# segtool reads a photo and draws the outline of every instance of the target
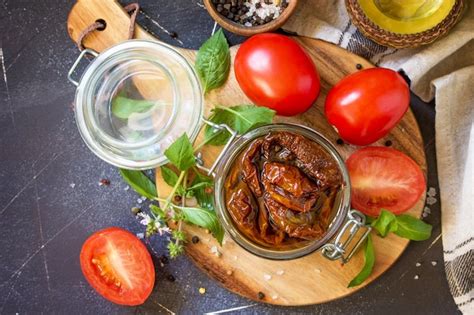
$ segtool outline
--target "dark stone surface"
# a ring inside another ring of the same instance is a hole
[[[66,73],[78,54],[77,49],[68,38],[65,21],[73,0],[62,1],[0,0],[0,49],[3,54],[0,81],[0,313],[10,314],[17,313],[166,313],[165,307],[177,313],[201,314],[255,303],[228,292],[197,269],[185,256],[162,268],[157,267],[156,288],[151,297],[143,306],[136,308],[121,307],[104,300],[92,290],[81,274],[78,257],[82,243],[93,231],[110,226],[124,227],[135,233],[142,232],[141,227],[129,211],[136,203],[137,196],[131,191],[126,191],[117,171],[94,156],[84,145],[76,128],[71,104],[74,97],[74,87],[67,81]],[[412,243],[394,266],[371,285],[346,298],[321,305],[287,308],[259,304],[246,309],[242,313],[274,314],[287,312],[296,313],[345,314],[349,313],[396,314],[452,314],[457,311],[448,289],[443,266],[440,232],[440,211],[439,203],[431,207],[433,213],[425,220],[434,225],[433,238],[427,242]],[[143,10],[161,24],[163,28],[178,34],[179,43],[141,14],[139,21],[166,42],[187,47],[196,48],[209,36],[214,24],[198,0],[152,1],[142,0]],[[434,133],[434,108],[413,98],[413,107],[423,133],[429,169],[428,186],[437,188]],[[164,243],[156,239],[152,247],[160,254],[164,252]],[[97,185],[101,178],[109,178],[112,184],[107,187]],[[176,282],[166,281],[168,273],[175,275]],[[198,294],[198,287],[206,287],[206,295]],[[238,43],[242,38],[230,36],[231,43]],[[432,266],[431,261],[437,261],[438,265]],[[422,267],[414,267],[418,261]]]

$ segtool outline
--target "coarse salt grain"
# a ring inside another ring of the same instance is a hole
[[[435,197],[437,193],[435,188],[434,187],[430,187],[427,192],[427,195],[430,196]]]
[[[414,265],[417,267],[420,267],[421,265],[422,264],[418,262]]]
[[[265,281],[267,281],[271,280],[272,276],[268,274],[264,274],[263,277]]]
[[[428,196],[426,200],[426,204],[430,205],[434,205],[437,201],[437,199],[431,196]]]
[[[436,266],[437,265],[437,261],[431,261],[432,266]]]
[[[143,201],[147,200],[148,199],[144,196],[142,196],[139,198]]]
[[[278,295],[276,294],[274,294],[270,297],[274,300],[278,299]]]
[[[316,268],[313,270],[317,273],[321,273],[321,270],[317,268]]]
[[[124,187],[124,191],[128,191],[130,188],[130,187],[131,186],[127,185]]]
[[[277,273],[276,274],[281,276],[282,275],[284,274],[284,270],[279,270],[275,272]]]
[[[136,234],[137,238],[142,239],[144,238],[144,233],[138,233]]]
[[[75,183],[71,183],[69,186],[72,188],[75,188],[76,184]]]
[[[415,280],[418,280],[419,278],[418,274],[417,276],[416,274],[414,277]]]
[[[139,204],[143,203],[143,201],[140,197],[139,199],[138,197],[137,202]]]
[[[205,294],[206,293],[206,289],[202,287],[200,288],[199,289],[199,293],[201,294]]]

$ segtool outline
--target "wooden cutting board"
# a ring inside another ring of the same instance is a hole
[[[258,300],[258,291],[265,293],[264,302],[281,305],[302,305],[322,303],[346,296],[364,287],[377,278],[393,264],[404,251],[410,241],[391,235],[384,239],[377,237],[373,238],[376,255],[376,263],[372,274],[366,282],[355,288],[347,288],[347,284],[361,270],[363,263],[363,256],[361,251],[345,266],[337,261],[327,261],[319,251],[298,260],[286,261],[272,261],[257,257],[243,250],[226,235],[224,247],[219,246],[212,237],[203,230],[192,226],[184,226],[189,238],[197,234],[201,241],[195,245],[190,242],[186,245],[186,253],[202,270],[229,290],[254,300]],[[276,117],[275,121],[296,123],[308,126],[322,133],[335,144],[344,159],[357,148],[353,146],[336,144],[338,136],[325,120],[323,112],[323,106],[326,95],[331,86],[348,74],[357,71],[356,65],[360,64],[365,68],[373,67],[369,62],[338,47],[327,42],[301,37],[294,37],[311,56],[320,74],[322,87],[321,94],[312,108],[304,114],[290,118]],[[115,0],[79,0],[72,9],[68,18],[68,31],[74,42],[82,30],[98,19],[106,20],[107,25],[104,31],[96,31],[86,38],[84,45],[99,52],[128,38],[129,16]],[[426,164],[422,140],[417,123],[412,112],[408,111],[398,126],[386,137],[376,143],[383,146],[389,139],[393,147],[406,153],[418,163],[426,175]],[[232,70],[225,86],[208,94],[205,99],[206,116],[214,105],[232,106],[238,104],[251,103],[238,86]],[[221,148],[207,146],[203,151],[204,159],[209,166]],[[160,193],[164,195],[171,189],[163,181],[158,168],[156,178]],[[420,218],[425,201],[423,197],[408,213]],[[157,40],[137,25],[134,38]],[[193,63],[197,51],[175,48]],[[218,256],[210,251],[215,246],[222,255]],[[235,46],[230,49],[233,58],[239,47]]]

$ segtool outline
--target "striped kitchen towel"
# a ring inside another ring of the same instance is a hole
[[[283,29],[305,36],[317,38],[336,44],[369,60],[376,65],[402,71],[411,79],[411,90],[426,102],[436,96],[436,147],[442,211],[442,234],[446,274],[452,295],[460,310],[465,314],[474,314],[473,268],[474,264],[474,88],[474,5],[470,5],[460,23],[454,27],[448,35],[430,45],[412,49],[397,49],[384,47],[364,37],[351,22],[344,5],[344,0],[307,0],[299,2],[297,10],[285,25]]]

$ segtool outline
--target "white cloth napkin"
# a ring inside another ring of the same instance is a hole
[[[344,5],[344,0],[307,0],[299,2],[297,10],[283,28],[288,31],[295,32],[300,35],[322,39],[340,46],[366,58],[378,66],[404,71],[410,79],[412,91],[427,102],[436,96],[436,147],[442,211],[442,235],[444,251],[445,268],[451,292],[458,307],[465,314],[474,314],[474,277],[473,273],[474,257],[474,132],[474,6],[471,2],[460,23],[446,36],[430,45],[414,49],[394,49],[381,46],[364,37],[351,22]]]

